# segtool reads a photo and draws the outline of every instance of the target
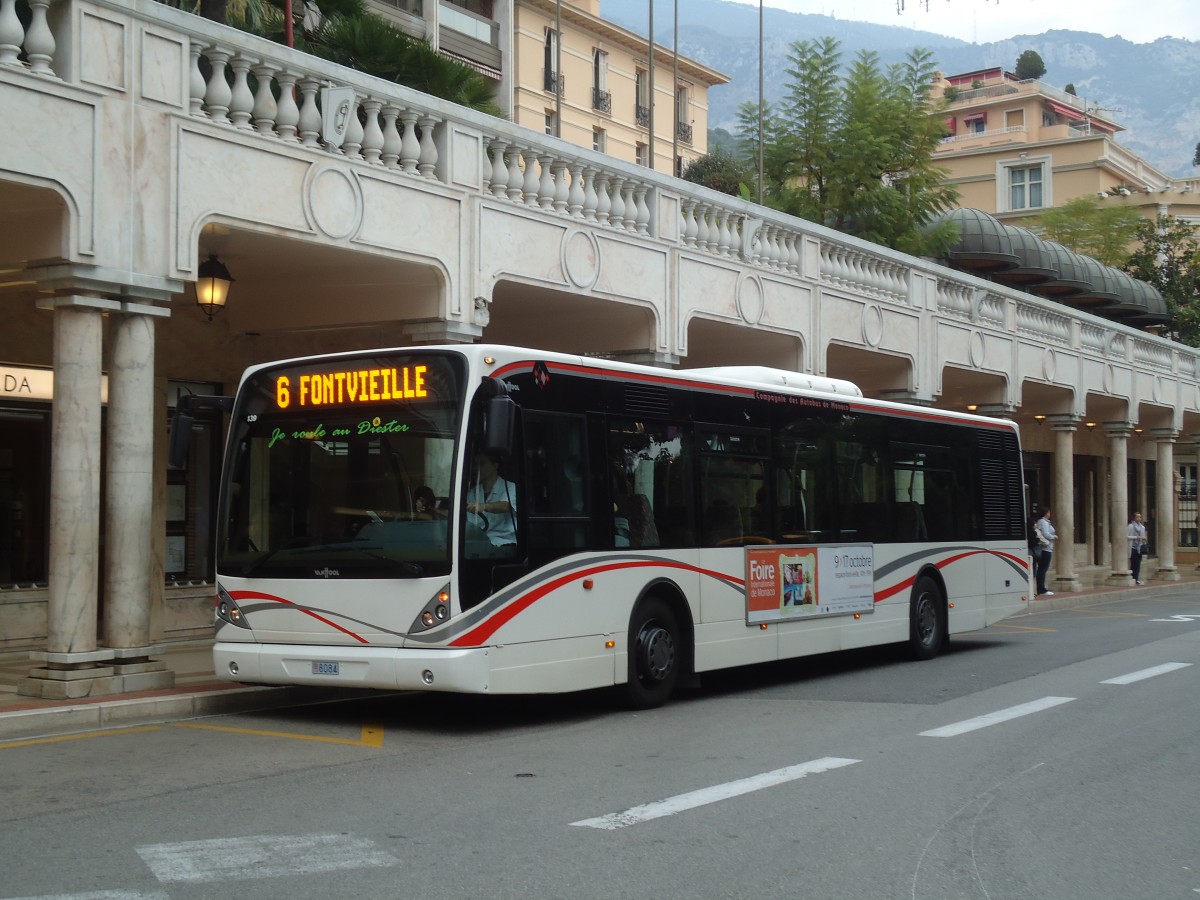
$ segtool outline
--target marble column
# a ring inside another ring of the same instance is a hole
[[[1132,426],[1124,421],[1105,424],[1106,431],[1110,439],[1110,490],[1108,522],[1111,559],[1111,573],[1106,582],[1110,585],[1133,585],[1133,580],[1129,564],[1128,541],[1127,533],[1129,516],[1128,481],[1128,440],[1133,431]]]
[[[1058,539],[1052,561],[1055,573],[1054,588],[1057,592],[1079,592],[1082,586],[1077,574],[1075,555],[1075,533],[1074,460],[1074,436],[1079,423],[1078,419],[1068,416],[1058,416],[1050,419],[1055,438],[1052,507]]]
[[[38,304],[53,311],[54,396],[51,418],[52,431],[49,548],[48,631],[47,650],[30,653],[32,659],[43,664],[32,669],[19,688],[20,694],[57,699],[79,698],[92,693],[97,681],[113,675],[112,669],[100,664],[108,655],[97,649],[101,459],[101,409],[103,312],[119,305],[99,297],[74,295],[50,298]]]
[[[172,687],[175,673],[167,671],[164,663],[149,659],[162,648],[150,646],[151,578],[155,569],[152,557],[153,535],[154,394],[155,318],[169,314],[165,308],[123,302],[122,313],[111,317],[111,355],[109,371],[106,477],[106,551],[104,638],[112,657],[109,663],[121,680],[113,689],[124,692]]]
[[[1156,429],[1152,434],[1157,443],[1156,488],[1156,541],[1158,566],[1153,576],[1155,580],[1176,581],[1181,579],[1176,565],[1177,518],[1176,514],[1175,469],[1173,450],[1178,433],[1171,429]]]

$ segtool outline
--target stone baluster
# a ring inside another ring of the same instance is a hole
[[[420,151],[417,168],[419,173],[425,178],[434,178],[438,160],[438,153],[434,136],[434,130],[441,120],[433,116],[426,115],[419,118],[418,123],[421,132],[419,141]]]
[[[274,136],[278,111],[278,104],[273,95],[272,86],[276,66],[268,62],[260,62],[253,70],[257,83],[252,112],[252,121],[254,129],[260,134]]]
[[[682,217],[681,235],[684,244],[689,247],[695,247],[696,243],[697,226],[695,217],[696,205],[696,201],[690,199],[686,199],[681,203]]]
[[[596,206],[596,222],[602,225],[608,225],[611,207],[610,184],[610,176],[602,171],[597,173],[596,182],[597,201]]]
[[[802,241],[801,235],[793,231],[789,231],[788,236],[788,269],[795,274],[800,274],[802,270],[802,257],[801,253]]]
[[[383,138],[380,159],[383,165],[390,168],[396,167],[401,154],[402,138],[396,126],[396,122],[401,112],[400,108],[392,104],[386,104],[383,108],[381,113],[383,122],[382,128]],[[483,155],[485,164],[484,185],[489,177],[490,161],[486,152]]]
[[[255,98],[249,87],[248,76],[253,61],[239,53],[231,59],[230,67],[233,71],[233,84],[230,91],[229,118],[231,123],[239,129],[247,130],[251,129],[251,118],[253,113]]]
[[[625,208],[623,220],[625,230],[631,232],[636,232],[637,222],[637,208],[635,194],[636,183],[631,179],[625,182],[622,188],[623,197],[625,204]]]
[[[379,122],[383,101],[369,97],[364,99],[362,105],[364,110],[366,121],[364,128],[362,151],[363,158],[369,163],[380,165],[384,141],[384,134]]]
[[[206,89],[206,84],[198,62],[203,51],[203,45],[194,40],[189,42],[189,113],[193,116],[199,116],[203,115],[204,98]]]
[[[277,102],[277,110],[275,118],[276,128],[280,139],[288,142],[298,140],[297,131],[300,116],[300,112],[295,99],[296,84],[299,74],[284,69],[277,73],[276,80],[279,90],[279,98]]]
[[[305,77],[299,81],[299,87],[302,95],[298,125],[298,133],[303,146],[312,147],[318,147],[322,126],[322,118],[317,106],[317,95],[320,85],[316,79]]]
[[[521,150],[513,145],[508,151],[508,181],[506,193],[509,200],[517,203],[521,202],[522,189],[524,176],[521,167]]]
[[[523,151],[525,166],[523,189],[524,201],[527,206],[538,206],[541,201],[540,191],[541,179],[538,174],[538,168],[535,164],[539,152],[532,148],[528,148]],[[544,167],[541,174],[545,175]]]
[[[361,149],[364,137],[364,129],[358,115],[358,109],[364,97],[356,92],[349,112],[345,138],[341,149],[345,156],[352,159],[362,159]]]
[[[595,187],[596,170],[590,166],[583,169],[584,192],[583,213],[585,220],[592,222],[596,221],[597,215],[598,196]]]
[[[651,216],[646,197],[650,186],[644,185],[638,185],[634,191],[634,201],[636,213],[634,226],[640,235],[648,235]]]
[[[420,157],[420,142],[416,133],[416,124],[419,117],[419,112],[405,108],[400,115],[403,126],[400,155],[400,165],[403,172],[410,174],[418,174],[418,165]]]
[[[31,17],[30,24],[26,32],[24,43],[26,55],[32,74],[54,77],[52,65],[56,44],[53,34],[47,22],[47,10],[50,0],[28,0]]]
[[[571,181],[568,194],[568,212],[572,218],[581,218],[585,200],[585,193],[582,182],[582,164],[578,162],[573,162],[568,165]]]
[[[567,165],[565,161],[560,159],[555,159],[553,166],[555,190],[553,209],[560,214],[565,214],[567,209],[570,189],[567,177]]]
[[[19,57],[24,39],[24,30],[16,11],[16,0],[0,0],[0,65],[23,67]]]
[[[778,269],[781,257],[779,243],[779,236],[777,226],[766,226],[766,258],[765,263],[768,268],[774,269]]]
[[[538,157],[540,172],[537,195],[538,203],[541,209],[550,210],[553,206],[555,187],[552,168],[553,157],[549,154],[543,152]]]
[[[490,144],[493,160],[491,170],[490,190],[495,197],[504,197],[507,188],[508,174],[504,157],[508,142],[495,138]]]
[[[721,210],[718,215],[717,242],[717,251],[720,256],[728,256],[730,252],[731,243],[728,225],[729,217],[729,211]]]
[[[232,92],[226,78],[226,67],[232,53],[218,46],[208,47],[207,55],[211,70],[205,93],[205,105],[210,118],[215,123],[227,124],[230,120],[228,116],[229,107],[232,99]]]
[[[611,194],[611,202],[608,217],[609,224],[616,228],[623,228],[624,210],[623,187],[623,180],[620,176],[614,175],[610,178]]]
[[[702,203],[698,203],[695,208],[696,233],[695,244],[696,248],[702,251],[707,251],[709,244],[709,234],[708,219],[709,207]]]

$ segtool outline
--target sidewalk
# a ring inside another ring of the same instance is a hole
[[[33,666],[28,651],[0,652],[0,742],[21,739],[133,726],[235,712],[296,706],[362,696],[365,691],[310,687],[271,687],[241,686],[218,680],[213,671],[210,640],[168,644],[160,657],[176,675],[174,688],[77,700],[48,700],[17,695],[18,686]],[[1200,591],[1200,577],[1189,565],[1180,582],[1149,581],[1143,586],[1109,587],[1106,583],[1110,570],[1106,567],[1091,567],[1078,572],[1083,591],[1033,599],[1023,615],[1102,602]]]

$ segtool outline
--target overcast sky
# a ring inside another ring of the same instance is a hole
[[[1166,35],[1200,41],[1200,4],[1195,0],[1020,0],[902,0],[904,11],[897,14],[897,0],[762,0],[765,6],[797,12],[831,15],[841,19],[905,26],[955,37],[971,42],[986,43],[1025,34],[1037,34],[1054,28],[1094,32],[1106,36],[1118,35],[1138,43],[1147,43]],[[760,0],[736,0],[756,7]]]

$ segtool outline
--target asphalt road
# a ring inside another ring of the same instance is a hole
[[[1200,595],[1097,605],[1016,618],[977,635],[955,637],[947,654],[927,664],[906,662],[900,650],[857,652],[719,674],[663,709],[641,713],[622,712],[609,694],[499,699],[404,695],[0,745],[0,896],[116,900],[242,896],[268,898],[947,898],[1180,898],[1200,895],[1200,729],[1195,711],[1200,677]]]

